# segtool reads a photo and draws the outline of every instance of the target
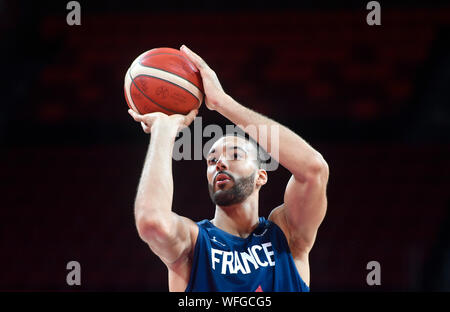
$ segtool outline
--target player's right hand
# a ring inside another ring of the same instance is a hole
[[[219,106],[223,101],[223,99],[226,95],[216,74],[201,57],[188,48],[184,45],[180,46],[180,51],[184,53],[189,60],[197,67],[200,72],[202,79],[205,96],[205,103],[209,110],[218,110]]]
[[[142,115],[138,113],[131,109],[127,111],[136,122],[140,122],[144,132],[148,134],[152,131],[153,127],[160,125],[177,127],[177,131],[180,131],[184,128],[189,126],[195,118],[198,112],[198,108],[191,111],[186,115],[178,114],[169,115],[159,112],[150,113]]]

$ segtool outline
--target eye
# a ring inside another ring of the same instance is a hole
[[[243,158],[240,156],[242,155],[240,155],[237,153],[233,153],[233,159],[235,160]]]
[[[209,159],[208,160],[208,164],[215,164],[217,161],[217,159],[213,157]]]

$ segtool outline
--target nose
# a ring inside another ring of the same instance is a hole
[[[222,157],[221,155],[216,163],[216,170],[218,171],[222,171],[228,169],[228,166],[224,158],[223,159],[223,155]]]

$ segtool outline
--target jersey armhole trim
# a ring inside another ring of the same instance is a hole
[[[198,231],[195,244],[194,251],[192,258],[189,280],[184,292],[187,292],[190,287],[191,289],[191,286],[194,274],[193,273],[195,272],[192,272],[196,269],[195,264],[198,258],[198,255],[200,247],[200,242],[198,242],[202,239],[201,234],[202,228],[197,222],[196,224],[198,228]]]
[[[289,252],[290,256],[294,262],[294,268],[296,272],[300,279],[301,287],[302,289],[303,287],[303,285],[307,287],[307,291],[310,291],[310,287],[305,282],[298,271],[297,267],[293,258],[291,250],[286,237],[284,233],[280,227],[274,222],[270,220],[268,220],[269,222],[273,224],[274,228],[277,228],[277,232],[278,230],[280,232]]]

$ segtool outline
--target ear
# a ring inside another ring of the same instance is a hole
[[[256,184],[257,188],[259,188],[266,184],[268,180],[268,175],[266,171],[267,170],[262,169],[258,169],[257,174]]]

